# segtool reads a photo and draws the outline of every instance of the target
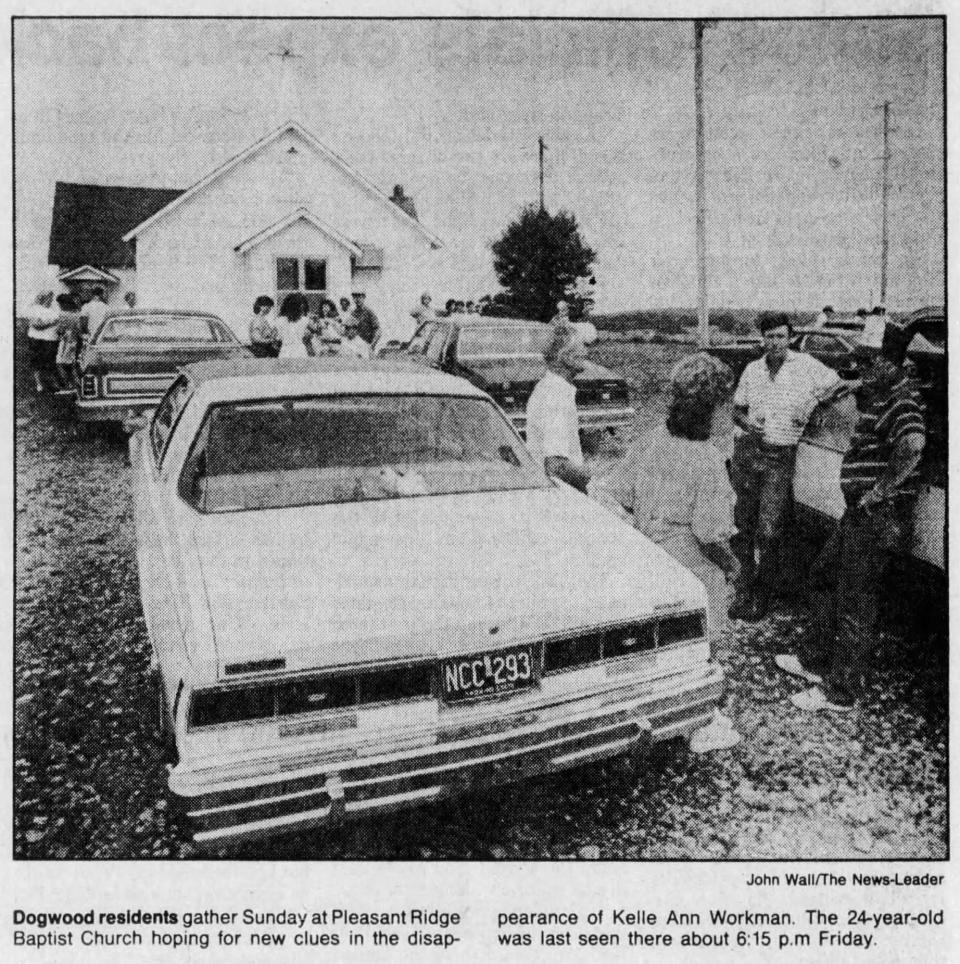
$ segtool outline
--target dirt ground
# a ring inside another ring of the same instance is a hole
[[[806,628],[803,601],[787,599],[770,618],[756,625],[737,624],[717,642],[716,653],[729,678],[727,710],[744,739],[735,749],[699,757],[677,743],[661,747],[638,776],[612,761],[383,819],[249,846],[235,856],[298,859],[519,859],[934,858],[946,856],[946,653],[888,619],[877,639],[877,656],[866,700],[855,714],[806,716],[787,699],[798,687],[774,668],[773,653],[791,645]],[[27,858],[108,858],[193,857],[195,853],[167,804],[154,692],[148,672],[148,642],[139,604],[125,441],[119,435],[78,433],[67,400],[34,396],[22,349],[17,355],[16,444],[15,854]],[[629,376],[644,426],[662,417],[665,377],[679,350],[672,346],[609,345],[594,350],[599,359]]]

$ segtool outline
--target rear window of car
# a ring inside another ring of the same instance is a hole
[[[180,483],[180,495],[198,510],[210,513],[548,487],[549,483],[498,411],[487,399],[451,396],[369,395],[287,398],[213,405],[205,418],[184,467]]]
[[[150,315],[107,319],[95,340],[99,343],[152,342],[177,343],[213,343],[235,341],[223,325],[213,319],[201,316],[179,315]]]
[[[457,353],[460,358],[491,356],[495,357],[525,355],[535,357],[541,357],[554,333],[551,325],[535,325],[491,326],[465,327],[460,330]]]
[[[172,384],[158,406],[150,424],[150,440],[155,462],[159,468],[173,432],[181,414],[192,394],[192,390],[186,377],[181,375]]]

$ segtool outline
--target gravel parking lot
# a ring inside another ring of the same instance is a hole
[[[730,683],[727,710],[744,739],[735,749],[698,758],[677,744],[664,747],[638,775],[614,762],[468,797],[379,821],[249,846],[238,856],[263,858],[468,859],[937,858],[946,856],[946,655],[943,648],[904,632],[892,616],[878,638],[877,660],[867,699],[859,711],[846,717],[808,716],[793,708],[787,697],[798,688],[775,669],[771,655],[805,630],[804,605],[787,600],[772,617],[756,625],[737,624],[716,646]],[[16,405],[17,444],[15,854],[28,858],[116,858],[194,856],[165,800],[165,768],[159,744],[154,691],[148,671],[149,646],[139,605],[125,440],[120,435],[78,432],[67,399],[34,396],[22,346],[17,358]],[[664,375],[676,347],[616,345],[597,348],[599,359],[628,373],[649,421],[657,418]]]

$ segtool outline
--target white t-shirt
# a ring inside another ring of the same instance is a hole
[[[282,319],[282,323],[277,326],[282,339],[282,343],[278,358],[304,358],[309,357],[303,339],[309,319],[305,317],[295,322],[291,322],[286,319]]]
[[[108,309],[106,304],[98,299],[94,298],[81,309],[81,313],[87,317],[87,331],[92,335],[97,329],[102,322]]]
[[[875,314],[871,314],[866,317],[863,331],[859,340],[859,345],[866,348],[879,349],[882,347],[886,324],[886,320],[885,316]]]
[[[555,372],[548,371],[536,385],[528,401],[526,409],[526,435],[527,447],[535,459],[542,464],[548,456],[564,456],[577,465],[583,465],[583,458],[579,435],[579,420],[576,405],[576,387]]]
[[[51,306],[35,304],[32,309],[28,331],[28,337],[35,340],[43,341],[58,342],[60,336],[58,324],[50,322],[57,322],[61,312]],[[50,325],[47,327],[40,327],[34,324],[34,320]]]
[[[811,356],[801,352],[788,351],[786,358],[776,375],[772,378],[765,356],[749,363],[743,371],[734,396],[734,405],[747,408],[749,421],[763,425],[765,442],[776,445],[797,445],[814,406],[840,381],[837,373]]]

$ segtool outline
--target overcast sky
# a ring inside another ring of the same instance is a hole
[[[400,182],[416,200],[422,221],[445,240],[442,298],[496,290],[488,245],[523,205],[538,199],[537,137],[547,141],[546,206],[573,211],[597,256],[598,310],[695,304],[693,66],[690,22],[20,20],[15,25],[18,279],[24,294],[42,284],[55,180],[183,188],[296,113],[295,118],[385,190]],[[904,308],[943,300],[943,61],[939,20],[721,21],[705,34],[710,301],[714,306],[857,307],[879,296],[882,126],[880,104],[892,101],[889,305]],[[282,84],[281,44],[297,52],[298,89],[292,97]]]

